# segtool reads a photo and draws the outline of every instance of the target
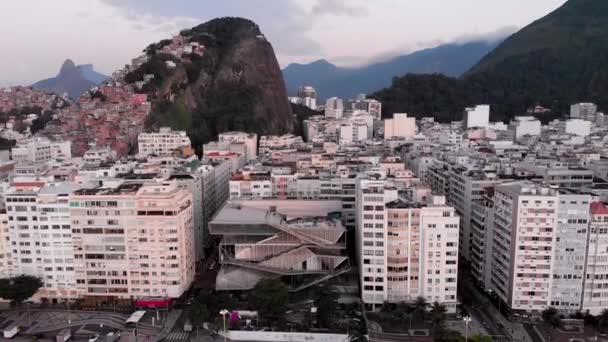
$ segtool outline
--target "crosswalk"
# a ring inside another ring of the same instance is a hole
[[[167,341],[185,341],[189,340],[189,336],[190,334],[189,332],[177,331],[173,331],[175,332],[171,332],[165,339]]]

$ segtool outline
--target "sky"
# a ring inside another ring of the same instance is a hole
[[[490,39],[513,32],[561,6],[567,0],[308,0],[40,0],[1,0],[0,5],[0,43],[2,54],[0,65],[0,86],[29,84],[55,75],[66,58],[70,58],[78,64],[94,64],[96,70],[108,74],[127,63],[151,43],[177,34],[181,29],[191,27],[216,17],[229,16],[245,17],[255,21],[272,44],[282,67],[294,62],[305,63],[323,58],[342,66],[360,65],[448,42],[464,42],[476,39]]]

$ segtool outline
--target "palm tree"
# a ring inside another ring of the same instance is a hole
[[[401,319],[408,319],[409,321],[409,330],[413,329],[412,328],[412,317],[415,310],[414,306],[411,303],[401,302],[397,304],[397,309],[396,309]]]
[[[427,301],[424,297],[420,296],[421,297],[417,297],[413,304],[414,308],[414,312],[418,315],[424,320],[425,316],[426,318],[427,309],[429,305]]]
[[[436,301],[432,304],[430,311],[433,324],[436,328],[442,327],[444,322],[445,322],[446,317],[447,309],[444,305]]]

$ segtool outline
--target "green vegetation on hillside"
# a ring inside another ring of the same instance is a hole
[[[551,109],[551,114],[539,118],[546,121],[568,113],[570,104],[578,102],[595,102],[602,108],[608,108],[608,2],[595,0],[570,0],[560,8],[544,18],[537,21],[510,37],[463,77],[458,79],[435,75],[409,75],[394,79],[391,87],[381,90],[372,96],[383,102],[385,116],[397,112],[406,112],[418,117],[425,116],[435,116],[438,121],[448,121],[461,118],[463,108],[476,104],[487,103],[492,105],[493,120],[508,120],[514,116],[524,114],[528,108],[538,105]]]

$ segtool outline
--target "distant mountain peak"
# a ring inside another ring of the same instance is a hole
[[[78,98],[81,94],[98,85],[108,77],[96,72],[91,64],[77,65],[72,59],[68,58],[63,63],[57,76],[37,82],[32,85],[34,88],[54,93],[61,95],[66,93],[73,98]]]
[[[58,75],[64,75],[72,71],[77,68],[75,63],[70,59],[69,58],[65,60],[60,69],[60,71]]]
[[[289,95],[297,95],[298,88],[303,85],[312,85],[317,91],[318,100],[322,102],[327,98],[334,96],[348,98],[361,93],[370,93],[389,86],[393,77],[401,76],[410,73],[440,73],[451,76],[459,76],[480,60],[485,55],[499,43],[490,43],[486,41],[473,41],[469,42],[445,44],[380,61],[358,67],[339,67],[323,58],[307,64],[290,64],[283,71],[284,77]]]

